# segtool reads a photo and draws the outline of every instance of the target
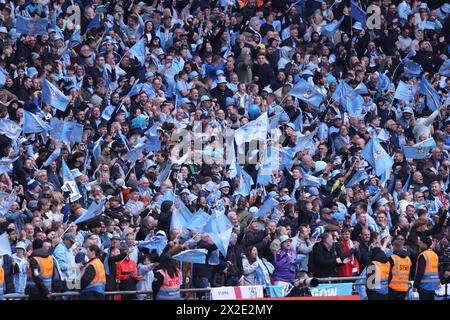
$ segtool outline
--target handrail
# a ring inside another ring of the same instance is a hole
[[[364,277],[355,276],[351,277],[335,277],[317,278],[320,283],[332,282],[353,281],[364,279]],[[145,291],[105,291],[104,296],[112,295],[127,295],[150,294],[154,291],[147,290]],[[66,297],[64,296],[77,297],[81,294],[77,291],[67,291],[65,292],[51,293],[51,297]],[[27,299],[29,296],[25,294],[12,293],[10,294],[3,294],[4,299]],[[207,292],[211,291],[211,288],[190,288],[188,289],[180,289],[180,293],[201,292]],[[270,286],[263,286],[265,290]]]

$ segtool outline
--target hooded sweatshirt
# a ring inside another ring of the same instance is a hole
[[[167,200],[161,203],[161,213],[158,220],[157,228],[158,230],[162,230],[167,234],[169,234],[172,215],[172,211],[170,210],[171,206],[172,208],[173,202],[169,200]]]

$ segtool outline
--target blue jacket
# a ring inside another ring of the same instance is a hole
[[[68,270],[70,266],[76,263],[75,261],[75,257],[71,248],[67,248],[65,244],[61,243],[56,246],[56,247],[53,253],[53,255],[54,259],[58,261],[57,262],[60,268],[62,275],[62,277],[67,278],[74,278],[76,273],[76,271],[72,270]]]

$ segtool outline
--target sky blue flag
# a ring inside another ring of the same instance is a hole
[[[162,197],[159,198],[156,204],[156,207],[160,209],[161,208],[161,204],[165,201],[170,201],[174,202],[175,200],[175,195],[172,189],[167,189],[169,190],[166,190]]]
[[[353,90],[355,91],[352,91],[356,94],[361,94],[359,95],[366,93],[368,93],[369,92],[367,86],[362,82],[360,82]]]
[[[423,159],[427,157],[429,152],[434,148],[436,147],[436,144],[434,139],[433,138],[429,138],[429,139],[423,141],[413,145],[414,146],[403,146],[403,149],[405,158],[410,159]]]
[[[217,249],[215,250],[213,250],[210,254],[210,256],[207,262],[210,265],[218,265],[220,263],[219,258],[220,251]]]
[[[301,111],[300,114],[299,114],[294,122],[295,130],[297,132],[302,132],[303,130],[303,114]]]
[[[404,72],[406,77],[410,78],[415,77],[419,77],[422,71],[422,67],[419,64],[408,59],[408,60],[405,61],[404,66]]]
[[[254,184],[252,179],[250,175],[244,170],[242,168],[239,164],[236,164],[236,168],[238,172],[238,176],[240,177],[239,190],[237,190],[237,194],[239,194],[245,197],[249,195],[250,195],[251,190],[251,186]]]
[[[255,120],[249,122],[235,131],[235,139],[238,149],[243,143],[257,140],[265,143],[267,139],[267,134],[269,126],[269,121],[267,112],[265,112]]]
[[[76,142],[80,143],[82,141],[83,133],[84,126],[81,124],[75,121],[70,121],[68,122],[64,122],[62,129],[61,138],[62,141],[71,142]]]
[[[156,235],[158,236],[154,236],[149,239],[143,247],[144,247],[150,250],[150,251],[155,250],[157,251],[158,256],[160,256],[163,252],[168,243],[167,239],[163,236],[162,236]]]
[[[409,101],[414,99],[414,96],[418,88],[418,84],[412,85],[406,83],[402,81],[399,81],[394,97],[395,98],[400,100]]]
[[[380,144],[378,139],[372,137],[361,152],[361,156],[370,163],[370,164],[375,170],[377,176],[381,176],[385,172],[394,164],[393,160]]]
[[[106,202],[106,197],[105,197],[99,202],[101,203],[95,203],[97,202],[93,201],[86,211],[78,218],[73,222],[76,224],[78,224],[96,217],[102,214],[104,206]]]
[[[366,287],[366,268],[364,268],[364,269],[359,276],[363,278],[355,281],[354,288],[355,290],[359,295],[362,301],[363,300],[367,300]]]
[[[258,211],[253,214],[252,213],[253,218],[258,218],[268,214],[273,208],[274,207],[278,205],[279,203],[278,201],[270,197],[270,198],[267,199],[259,209]]]
[[[438,24],[437,24],[433,21],[421,21],[419,24],[419,29],[424,30],[428,29],[429,30],[433,30],[438,29],[440,28]]]
[[[407,192],[409,188],[413,174],[411,171],[408,175],[407,179],[403,186],[402,191],[403,192]]]
[[[171,170],[171,163],[168,163],[164,169],[164,170],[158,173],[157,179],[155,183],[155,186],[159,186],[169,177]]]
[[[386,74],[380,74],[377,81],[376,85],[376,89],[379,91],[387,90],[390,88],[391,82],[389,78]]]
[[[59,156],[61,151],[61,147],[57,147],[50,155],[44,163],[43,166],[44,168],[52,164],[52,162],[56,160]]]
[[[139,84],[139,78],[133,85],[128,94],[130,97],[134,96],[140,93],[142,89],[143,84]]]
[[[325,96],[321,93],[313,86],[307,81],[301,78],[299,82],[290,90],[288,94],[301,100],[316,108],[319,108],[320,104],[324,97]]]
[[[296,143],[296,152],[302,151],[306,149],[309,149],[314,151],[315,153],[316,147],[315,148],[314,138],[315,134],[313,133],[312,133],[308,135],[298,135]]]
[[[127,158],[129,163],[134,164],[139,158],[139,157],[144,151],[147,147],[148,146],[145,145],[138,147],[131,150],[127,152]]]
[[[25,110],[23,112],[23,130],[24,134],[35,133],[40,133],[44,131],[48,131],[52,129],[50,125],[49,125],[36,115],[35,114]]]
[[[191,220],[186,226],[186,229],[197,232],[202,233],[210,217],[206,212],[200,209],[196,213]]]
[[[206,262],[206,258],[207,250],[205,249],[191,249],[180,252],[176,255],[173,256],[173,259],[183,262],[195,263],[200,264],[205,264]]]
[[[34,18],[22,16],[17,16],[16,19],[16,32],[20,34],[31,35],[42,35],[46,33],[47,33],[48,18]]]
[[[70,49],[72,49],[79,44],[81,44],[81,29],[79,28],[75,28],[71,36],[69,45]]]
[[[130,58],[132,59],[137,58],[141,65],[142,67],[145,63],[146,57],[146,49],[144,41],[144,37],[143,37],[134,45],[130,48],[129,53],[130,51]]]
[[[345,185],[347,187],[351,187],[368,178],[368,175],[366,171],[364,170],[357,170],[352,177]]]
[[[296,147],[282,147],[282,148],[278,150],[280,151],[282,158],[282,163],[280,164],[280,168],[281,170],[285,168],[290,168],[291,163],[292,165],[292,160],[296,153]]]
[[[101,146],[103,142],[103,136],[102,136],[94,143],[93,150],[93,155],[96,161],[98,162],[100,158],[101,154]]]
[[[278,170],[277,164],[279,163],[279,148],[272,147],[268,147],[265,154],[264,161],[260,167],[258,171],[257,178],[257,185],[261,186],[265,186],[272,183],[273,177],[272,175],[275,170]]]
[[[302,180],[302,186],[306,186],[319,187],[326,184],[326,181],[322,178],[316,177],[312,175],[304,174]]]
[[[0,68],[0,87],[3,87],[6,81],[8,75],[9,75],[8,71],[1,67]]]
[[[366,23],[366,21],[367,13],[361,8],[352,0],[351,1],[351,11],[350,13],[352,18],[356,20],[361,22],[362,26],[365,27]]]
[[[14,141],[18,139],[22,131],[22,127],[17,123],[9,119],[4,119],[0,120],[0,134],[2,134],[6,136],[10,139]]]
[[[98,28],[100,25],[100,17],[97,13],[92,20],[89,23],[87,27],[87,32],[91,32],[89,31],[94,28]]]
[[[440,96],[439,94],[425,77],[423,76],[421,80],[419,89],[421,94],[426,95],[426,100],[427,106],[431,109],[429,110],[435,111],[439,109],[440,105]]]
[[[362,104],[364,101],[360,94],[344,81],[341,81],[338,85],[335,91],[332,96],[332,99],[338,102],[349,112],[352,117],[358,117],[360,114]]]
[[[10,243],[9,242],[8,232],[2,232],[4,233],[0,235],[0,254],[1,256],[6,255],[12,256],[12,252]]]
[[[450,59],[447,59],[441,66],[439,70],[439,74],[440,74],[446,77],[450,77]]]
[[[64,181],[71,181],[75,180],[70,169],[67,165],[64,159],[62,159],[62,176]]]
[[[416,51],[412,49],[407,53],[407,55],[400,61],[403,63],[405,63],[407,60],[416,55]]]
[[[227,255],[227,251],[230,240],[231,235],[233,228],[233,226],[229,219],[222,213],[214,212],[211,216],[203,231],[208,234],[224,257]]]
[[[0,215],[5,215],[10,209],[14,203],[17,199],[17,196],[15,191],[13,190],[12,192],[8,193],[1,191],[0,194]]]
[[[344,19],[344,16],[342,16],[340,20],[337,22],[332,22],[322,26],[320,26],[320,34],[324,34],[330,37],[334,36],[334,35],[339,28]]]
[[[193,215],[190,211],[179,198],[180,197],[175,197],[175,202],[174,200],[175,207],[174,212],[173,210],[170,228],[170,230],[177,229],[181,230],[185,229],[186,225],[190,222],[193,217]]]

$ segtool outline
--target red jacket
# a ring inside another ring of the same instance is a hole
[[[132,279],[136,279],[138,275],[137,276],[137,271],[136,262],[133,260],[128,256],[126,258],[121,261],[116,263],[117,273],[117,279],[121,281],[126,281]]]
[[[349,256],[350,260],[350,262],[343,264],[339,264],[338,267],[338,276],[341,277],[351,277],[355,272],[355,274],[359,274],[360,270],[358,261],[356,255],[357,254],[350,255],[352,254],[349,254],[351,250],[348,241],[342,240],[341,239],[340,246],[344,254],[344,256]],[[344,261],[343,257],[340,258]]]

